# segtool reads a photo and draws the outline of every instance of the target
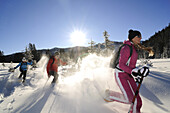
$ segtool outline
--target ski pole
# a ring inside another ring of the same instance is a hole
[[[43,91],[49,79],[49,76],[45,83],[43,87]]]
[[[148,67],[144,66],[144,67],[140,69],[139,73],[138,73],[141,78],[139,82],[137,83],[139,83],[134,96],[129,110],[128,113],[130,113],[130,111],[131,111],[134,104],[136,98],[139,92],[139,88],[140,89],[144,76],[145,78],[149,73],[150,72]]]
[[[144,76],[142,76],[137,88],[134,96],[129,110],[128,113],[130,113],[130,111],[131,111],[134,104],[136,98],[139,92],[139,90],[141,86]]]

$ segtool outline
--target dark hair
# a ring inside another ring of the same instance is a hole
[[[143,46],[140,42],[139,44],[134,44],[135,47],[139,49],[144,50],[149,52],[149,56],[153,56],[154,54],[153,49],[152,51],[152,47],[147,47]],[[129,32],[128,38],[131,42],[132,40],[135,36],[140,36],[141,38],[141,33],[139,31],[130,29]]]
[[[132,40],[135,36],[141,36],[141,33],[139,31],[130,29],[129,31],[128,38],[131,42]]]

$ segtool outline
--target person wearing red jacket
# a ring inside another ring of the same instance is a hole
[[[58,75],[59,77],[58,72],[58,65],[62,64],[60,65],[66,65],[66,62],[63,62],[60,58],[60,53],[59,52],[55,52],[53,56],[51,56],[48,62],[47,67],[47,72],[49,79],[51,75],[55,77],[54,78],[52,82],[53,83],[55,83],[58,79]]]

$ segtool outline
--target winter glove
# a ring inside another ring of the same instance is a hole
[[[30,62],[30,63],[34,61],[31,59],[29,59],[28,62]]]
[[[149,68],[145,66],[139,69],[140,68],[134,68],[131,73],[131,75],[133,75],[135,77],[141,76],[140,77],[142,76],[145,77],[149,74]]]
[[[132,75],[135,77],[139,76],[139,69],[138,68],[134,68],[131,72],[131,76]]]
[[[139,72],[140,75],[144,77],[146,77],[149,73],[150,72],[148,67],[145,66],[141,68]]]

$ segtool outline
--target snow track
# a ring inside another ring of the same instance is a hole
[[[5,96],[0,101],[0,113],[62,113],[126,113],[129,109],[129,105],[115,102],[111,103],[107,103],[103,100],[101,95],[98,93],[99,91],[103,92],[107,88],[119,91],[119,90],[114,81],[113,73],[114,73],[111,69],[107,67],[108,63],[108,59],[95,56],[89,56],[88,59],[84,59],[85,62],[82,62],[82,66],[79,70],[81,71],[72,73],[68,76],[69,75],[64,75],[64,71],[66,71],[68,67],[64,67],[66,70],[63,71],[62,67],[59,68],[60,77],[59,78],[59,83],[53,87],[51,87],[51,77],[47,82],[47,77],[46,72],[44,69],[45,65],[44,61],[46,61],[45,57],[43,61],[39,62],[39,65],[42,65],[42,68],[38,68],[34,71],[29,70],[27,77],[27,85],[22,85],[13,81],[11,87],[6,92]],[[141,87],[140,92],[143,101],[142,112],[145,113],[170,113],[170,104],[168,99],[170,98],[170,76],[169,59],[163,61],[161,60],[153,60],[153,66],[149,75],[145,78]],[[12,76],[12,73],[10,74],[7,69],[0,69],[0,82],[1,86],[0,88],[1,94],[4,94],[4,89],[8,84],[9,81],[14,79],[19,73],[18,69]],[[92,62],[86,62],[90,60]]]

